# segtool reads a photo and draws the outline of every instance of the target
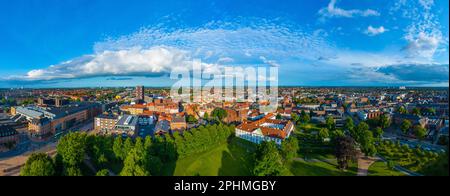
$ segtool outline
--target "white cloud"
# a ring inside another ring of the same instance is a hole
[[[370,9],[363,10],[355,9],[346,10],[338,7],[336,6],[337,0],[331,0],[327,7],[323,8],[319,10],[319,15],[323,18],[343,17],[347,18],[351,18],[357,16],[367,17],[372,16],[378,16],[381,14],[380,13],[374,10]]]
[[[437,50],[438,48],[442,38],[438,35],[432,35],[422,32],[421,32],[416,36],[414,36],[406,38],[409,42],[409,43],[405,48],[408,52],[410,57],[418,56],[426,58],[432,58]]]
[[[398,0],[391,10],[391,14],[398,13],[402,13],[402,18],[410,20],[410,24],[404,28],[405,34],[403,38],[407,42],[404,48],[406,52],[406,57],[415,59],[420,58],[431,60],[433,60],[436,55],[444,52],[448,53],[448,36],[443,36],[442,27],[440,23],[435,11],[431,9],[434,5],[434,0],[417,0],[413,1],[405,0]]]
[[[280,67],[280,66],[277,62],[273,60],[269,60],[265,57],[264,56],[260,56],[260,60],[264,62],[263,63],[270,65],[272,67]]]
[[[373,36],[378,35],[384,33],[388,31],[388,29],[387,29],[382,26],[378,27],[378,28],[371,26],[370,25],[367,29],[367,30],[364,31],[364,33],[370,36]]]
[[[195,57],[217,61],[221,57],[232,57],[237,62],[239,58],[252,57],[257,60],[260,55],[270,58],[274,56],[279,58],[295,56],[305,58],[311,58],[321,51],[327,50],[329,44],[323,35],[313,35],[314,33],[303,30],[303,27],[297,26],[293,24],[285,24],[278,21],[273,22],[265,19],[258,18],[256,19],[237,19],[231,22],[224,22],[220,21],[210,23],[201,27],[193,28],[183,28],[174,30],[157,27],[144,28],[138,32],[117,38],[113,38],[95,44],[94,50],[100,52],[104,50],[118,50],[138,46],[145,48],[151,47],[157,45],[163,45],[175,47],[184,50],[189,51],[196,50],[191,54]]]
[[[424,8],[428,10],[431,9],[431,8],[434,4],[434,0],[419,0],[419,2]]]
[[[222,57],[218,59],[217,63],[220,63],[218,64],[223,63],[230,63],[234,62],[234,59],[229,57]]]
[[[23,75],[7,77],[11,80],[24,80],[28,81],[85,78],[101,76],[137,76],[160,75],[168,73],[177,66],[186,67],[191,59],[201,59],[207,65],[213,65],[213,67],[219,67],[223,64],[232,62],[238,66],[241,62],[245,65],[254,65],[261,61],[260,56],[267,58],[264,62],[272,66],[281,66],[274,59],[288,58],[307,59],[317,59],[320,54],[332,49],[330,44],[319,35],[313,35],[313,32],[305,32],[298,26],[275,23],[262,19],[258,19],[246,24],[240,21],[230,22],[214,22],[201,27],[172,30],[159,27],[145,28],[136,33],[116,38],[109,38],[104,41],[96,43],[94,47],[95,54],[78,57],[66,62],[40,69],[30,71]]]
[[[103,76],[117,76],[134,75],[145,76],[162,75],[167,74],[174,70],[181,68],[186,68],[190,70],[192,66],[192,60],[187,51],[180,50],[175,48],[163,46],[156,46],[149,49],[133,48],[127,50],[109,51],[104,51],[97,54],[85,56],[43,69],[31,70],[26,75],[9,77],[10,80],[39,81],[62,79],[66,79],[81,78]],[[217,66],[203,63],[203,67],[210,69]]]

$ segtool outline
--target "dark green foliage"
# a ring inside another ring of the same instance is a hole
[[[96,176],[109,176],[109,171],[107,169],[103,169],[99,171],[96,173]]]
[[[335,154],[337,159],[339,169],[347,169],[350,161],[352,161],[356,160],[357,152],[355,146],[355,142],[353,138],[346,136],[342,137],[340,137],[336,139],[336,150]]]
[[[225,118],[227,117],[227,113],[226,110],[225,110],[221,108],[215,108],[212,113],[211,116],[211,117],[216,118],[221,121]]]
[[[283,157],[286,162],[290,162],[291,161],[296,157],[299,150],[299,145],[298,141],[296,137],[289,137],[289,138],[283,141],[281,145],[281,153]]]
[[[401,127],[402,132],[405,134],[407,134],[409,131],[412,125],[411,121],[407,120],[403,120],[400,129]]]
[[[281,155],[280,155],[276,145],[275,142],[271,141],[273,142],[264,142],[259,145],[255,155],[255,165],[253,170],[253,174],[256,176],[280,176],[286,169],[283,163],[283,160]]]
[[[32,154],[28,159],[24,166],[22,168],[20,172],[21,177],[22,176],[51,176],[55,175],[55,168],[54,164],[52,160],[47,154],[43,153],[39,153],[35,154]]]
[[[62,156],[62,160],[65,166],[75,167],[82,163],[84,159],[86,152],[86,136],[88,135],[81,133],[71,133],[61,138],[57,146],[57,152]]]
[[[326,118],[326,125],[329,131],[330,130],[335,130],[336,128],[336,124],[334,119],[332,119],[334,118],[330,116]]]

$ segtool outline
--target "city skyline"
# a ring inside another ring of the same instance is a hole
[[[192,60],[200,59],[204,68],[220,68],[226,66],[254,66],[275,67],[279,68],[279,86],[381,86],[448,87],[448,1],[419,0],[415,1],[365,1],[353,2],[342,0],[323,0],[314,2],[298,1],[287,1],[282,4],[271,1],[246,2],[226,1],[176,1],[167,3],[142,1],[125,2],[81,1],[66,3],[47,1],[42,3],[17,1],[10,3],[3,3],[0,7],[0,22],[4,27],[0,32],[0,88],[120,87],[141,85],[153,87],[169,87],[176,81],[167,77],[175,66],[186,67]]]

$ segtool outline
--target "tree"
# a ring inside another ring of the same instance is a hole
[[[413,128],[415,136],[420,140],[421,140],[425,139],[426,133],[427,135],[427,130],[421,126],[420,125],[416,125],[415,127],[414,125],[414,130]]]
[[[397,164],[393,161],[389,161],[387,162],[387,166],[390,170],[394,170],[396,165]]]
[[[80,168],[76,166],[69,166],[65,168],[64,169],[64,175],[67,176],[83,176],[82,172]]]
[[[281,145],[281,153],[285,161],[288,162],[295,158],[297,155],[298,150],[299,152],[299,145],[298,141],[296,137],[289,137],[289,138],[283,141]]]
[[[221,108],[215,108],[212,113],[211,116],[218,119],[220,121],[221,121],[225,118],[227,117],[227,113],[226,110],[225,110]]]
[[[62,157],[63,163],[68,166],[74,167],[77,166],[83,162],[85,156],[86,150],[86,134],[82,133],[69,133],[69,134],[61,138],[57,146],[57,153],[61,155]]]
[[[373,134],[375,138],[381,139],[382,135],[383,137],[384,132],[382,128],[378,127],[373,130]]]
[[[326,125],[329,131],[330,130],[335,130],[336,126],[335,121],[333,117],[330,116],[326,118]]]
[[[332,139],[334,139],[345,136],[345,133],[341,130],[337,130],[333,132],[332,133],[331,135]]]
[[[406,119],[402,121],[401,127],[400,127],[402,132],[405,134],[407,134],[409,131],[412,125],[412,124],[408,119],[407,121]]]
[[[376,152],[375,141],[373,137],[373,133],[371,131],[365,130],[359,139],[358,143],[359,142],[361,146],[361,151],[367,156],[373,156]]]
[[[282,118],[281,114],[278,113],[276,116],[276,118],[277,120],[281,120]]]
[[[255,156],[255,165],[253,170],[253,174],[256,176],[278,176],[282,174],[285,170],[282,157],[279,153],[279,152],[275,143],[276,142],[270,141],[272,142],[264,142],[259,145]]]
[[[291,113],[291,118],[296,125],[300,119],[300,116],[295,113]]]
[[[351,117],[347,117],[345,121],[344,128],[348,131],[350,132],[353,131],[354,127],[354,123],[352,118]]]
[[[412,114],[413,114],[417,116],[418,116],[422,113],[421,112],[420,108],[415,107],[414,109],[413,107]]]
[[[133,148],[128,154],[124,162],[124,166],[121,172],[120,173],[121,176],[149,176],[150,172],[147,170],[146,166],[143,162],[142,158],[139,154],[135,148]]]
[[[125,159],[127,157],[129,152],[134,148],[134,145],[132,140],[129,136],[125,141],[123,147],[123,154]]]
[[[144,146],[147,151],[150,152],[150,148],[151,148],[153,141],[151,140],[153,140],[151,136],[146,136],[144,143]],[[179,132],[174,132],[177,133]]]
[[[55,168],[54,164],[52,160],[47,154],[43,153],[33,153],[28,159],[25,164],[21,169],[20,174],[22,176],[51,176],[55,175]]]
[[[320,130],[318,134],[319,138],[323,140],[322,141],[325,139],[330,137],[329,130],[327,128],[324,128],[320,129]]]
[[[203,116],[203,119],[208,120],[209,119],[209,115],[206,111]]]
[[[196,123],[199,121],[192,115],[187,115],[186,120],[188,123]]]
[[[103,169],[99,171],[96,173],[96,176],[109,176],[109,171],[107,169]]]
[[[113,151],[117,159],[122,160],[124,160],[126,158],[124,153],[123,146],[123,141],[122,137],[119,136],[115,138],[113,146]]]
[[[335,154],[337,159],[338,164],[338,168],[343,170],[347,169],[350,161],[354,161],[356,158],[357,153],[356,150],[355,146],[355,142],[352,137],[345,136],[344,137],[340,137],[336,139],[336,150]]]
[[[426,112],[431,114],[434,115],[436,114],[436,110],[433,108],[426,108],[425,111]]]
[[[398,113],[402,114],[406,114],[409,112],[405,109],[406,108],[402,106],[398,108]]]
[[[422,173],[428,176],[449,176],[449,165],[448,163],[449,159],[449,155],[448,146],[446,152],[441,155],[439,155],[437,159],[427,164],[421,169],[420,173]]]
[[[356,128],[351,132],[350,132],[352,137],[356,140],[355,141],[359,143],[360,141],[360,139],[363,135],[365,131],[369,130],[369,126],[368,124],[364,122],[360,122]]]
[[[383,114],[380,118],[379,121],[381,122],[379,123],[381,127],[382,128],[384,129],[390,126],[391,124],[391,122],[389,116],[387,114]]]
[[[308,114],[303,110],[302,109],[301,116],[301,120],[300,118],[301,122],[306,123],[308,123],[310,120],[310,115]]]

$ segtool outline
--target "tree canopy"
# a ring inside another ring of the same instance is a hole
[[[342,137],[340,137],[336,139],[336,149],[335,153],[337,160],[339,169],[347,169],[350,161],[354,161],[356,159],[357,153],[355,146],[355,142],[353,138],[346,136]]]
[[[276,142],[270,141],[272,142],[264,142],[259,145],[255,156],[255,165],[253,170],[253,174],[256,176],[278,176],[282,174],[285,170],[286,169],[284,166],[282,157],[279,152],[275,143]]]
[[[57,152],[62,156],[62,160],[65,165],[72,166],[72,167],[77,166],[83,162],[85,156],[86,150],[86,134],[82,133],[69,133],[69,134],[61,138],[57,146]]]
[[[226,110],[225,110],[222,108],[215,108],[212,113],[211,116],[214,118],[216,118],[221,121],[226,118],[228,114],[227,114]]]
[[[47,154],[43,153],[33,153],[28,159],[25,164],[21,169],[20,174],[22,176],[51,176],[55,175],[55,168],[54,164],[52,160]]]
[[[286,162],[292,161],[297,155],[297,153],[299,150],[299,145],[298,141],[296,137],[289,137],[289,138],[283,141],[281,145],[281,153],[283,157]]]
[[[412,125],[411,121],[405,119],[405,120],[402,121],[401,127],[400,127],[402,132],[405,134],[407,134],[409,131]]]

